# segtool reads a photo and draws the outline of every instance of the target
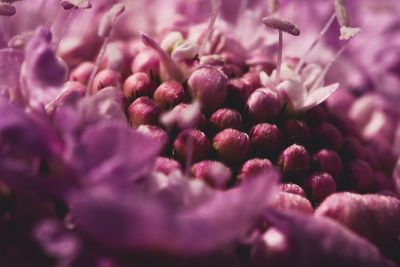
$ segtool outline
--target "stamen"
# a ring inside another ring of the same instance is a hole
[[[203,55],[206,43],[207,43],[211,36],[215,22],[220,11],[222,4],[222,0],[218,0],[218,1],[213,9],[213,13],[209,22],[209,24],[206,33],[202,42],[199,49],[199,54],[200,56]]]
[[[336,17],[341,27],[345,26],[349,26],[349,21],[346,7],[344,1],[345,0],[334,0],[334,5],[335,9]]]
[[[340,28],[340,32],[341,34],[339,38],[341,40],[349,40],[351,39],[358,34],[361,30],[360,28],[353,28],[344,26]]]
[[[267,27],[278,30],[279,35],[278,50],[278,56],[275,81],[277,83],[279,82],[282,62],[283,52],[283,32],[289,33],[289,34],[297,36],[300,34],[300,30],[291,22],[290,21],[281,19],[277,17],[276,17],[269,16],[262,19],[263,22]]]
[[[281,67],[282,63],[283,49],[283,35],[281,30],[279,30],[279,34],[278,51],[278,58],[276,72],[275,82],[278,83],[280,78]]]
[[[293,23],[287,20],[272,16],[269,16],[264,18],[263,17],[262,21],[264,25],[270,28],[282,31],[292,35],[297,36],[301,33],[297,26]]]
[[[314,49],[328,30],[332,24],[335,18],[335,13],[333,13],[327,22],[324,27],[321,31],[318,36],[304,54],[296,66],[294,71],[298,74],[304,64],[307,57]]]
[[[54,43],[54,49],[57,50],[62,39],[65,34],[66,31],[69,27],[71,23],[74,12],[74,10],[71,10],[69,13],[67,18],[61,30],[60,35],[59,35]]]
[[[341,48],[333,57],[324,68],[319,77],[315,82],[312,87],[310,91],[312,91],[319,87],[322,83],[327,73],[335,61],[337,60],[347,47],[351,39],[357,35],[361,30],[362,29],[356,28],[348,28],[351,29],[351,37],[348,38],[346,42]]]
[[[144,33],[140,33],[142,40],[143,43],[147,46],[155,50],[158,54],[162,63],[163,63],[168,73],[174,80],[178,81],[182,81],[182,75],[179,70],[175,63],[169,56],[166,51],[163,50],[152,37]]]
[[[59,4],[66,10],[68,10],[73,8],[78,9],[85,9],[90,8],[92,7],[91,3],[87,0],[64,0]]]
[[[9,17],[15,15],[16,11],[15,7],[6,3],[0,3],[0,16],[5,16]]]
[[[115,4],[102,18],[99,25],[98,32],[99,36],[104,38],[103,43],[101,47],[98,55],[93,69],[89,79],[86,92],[86,97],[90,94],[94,79],[95,76],[100,66],[100,64],[104,56],[109,41],[109,37],[112,30],[119,15],[122,14],[125,9],[125,6],[121,4]]]
[[[271,14],[276,13],[278,10],[280,6],[280,4],[278,0],[269,0],[267,1],[268,13]]]

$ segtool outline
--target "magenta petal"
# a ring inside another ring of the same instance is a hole
[[[282,253],[287,253],[286,257],[290,257],[293,264],[298,267],[305,266],[309,267],[326,266],[346,266],[350,267],[355,266],[375,267],[396,266],[381,255],[378,249],[365,239],[358,236],[334,221],[326,218],[310,216],[292,212],[290,213],[270,209],[265,214],[264,219],[283,234],[289,245],[287,251]]]

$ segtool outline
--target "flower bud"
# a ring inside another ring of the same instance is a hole
[[[264,88],[260,88],[253,92],[249,97],[247,101],[247,107],[248,113],[251,119],[256,122],[263,122],[270,121],[276,118],[279,114],[281,110],[281,105],[279,95],[275,92],[271,91],[270,89]]]
[[[137,98],[143,96],[152,97],[156,88],[156,86],[147,74],[142,72],[138,72],[129,76],[125,81],[123,85],[123,92],[126,97],[132,101]]]
[[[137,132],[138,131],[149,136],[153,138],[160,144],[161,150],[162,151],[165,149],[169,139],[168,136],[168,134],[161,128],[157,126],[151,125],[141,125],[137,128]]]
[[[89,80],[91,74],[94,68],[94,63],[90,62],[83,62],[75,68],[72,72],[70,76],[70,80],[79,82],[85,85],[86,85]]]
[[[162,109],[170,109],[174,107],[185,100],[185,93],[182,85],[179,83],[173,80],[169,80],[169,81],[162,83],[156,90],[154,94],[154,99],[158,106]]]
[[[287,140],[289,144],[298,143],[296,144],[307,145],[310,141],[311,137],[311,133],[310,129],[305,121],[299,120],[288,120],[283,123],[283,131],[286,138],[285,140]]]
[[[248,84],[241,79],[230,79],[227,84],[227,99],[226,104],[231,107],[239,109],[242,109],[245,105],[248,98],[254,91],[256,89],[254,89]]]
[[[256,158],[252,158],[254,159],[247,160],[241,167],[239,171],[238,177],[240,180],[244,180],[250,178],[255,175],[272,167],[272,164],[270,160],[266,159]]]
[[[307,110],[305,119],[308,124],[313,125],[317,125],[326,122],[327,118],[327,113],[325,109],[320,105],[319,105]]]
[[[117,72],[109,69],[105,69],[96,74],[96,75],[93,82],[92,92],[94,93],[106,87],[112,86],[117,88],[120,84],[121,79],[121,75]]]
[[[317,142],[317,146],[323,147],[337,151],[338,151],[342,148],[343,142],[343,137],[339,130],[334,126],[331,124],[327,123],[323,123],[315,128],[314,131],[314,137]]]
[[[205,66],[200,68],[193,71],[188,80],[188,88],[190,93],[192,97],[199,100],[201,104],[204,111],[208,113],[215,111],[223,105],[226,99],[227,93],[227,78],[221,71],[214,67],[209,66]]]
[[[179,171],[182,172],[182,169],[180,163],[179,163],[175,160],[169,158],[163,157],[157,157],[155,161],[154,168],[154,170],[162,173],[166,175],[168,175],[175,171]]]
[[[288,193],[284,192],[279,192],[276,196],[272,201],[271,206],[275,208],[280,210],[284,210],[295,211],[308,214],[313,214],[314,210],[309,200],[306,198],[297,194]]]
[[[208,160],[204,160],[193,165],[190,170],[191,175],[199,179],[203,180],[207,183],[213,187],[220,189],[225,189],[230,181],[232,176],[231,170],[226,166],[220,162]]]
[[[341,159],[338,154],[334,151],[325,149],[323,149],[314,154],[313,159],[313,163],[315,167],[315,169],[319,171],[328,173],[334,177],[338,177],[341,173],[343,169],[343,164]]]
[[[157,54],[154,50],[150,49],[146,49],[137,54],[133,61],[132,60],[131,69],[132,73],[143,72],[147,74],[151,77],[158,77],[158,76],[160,72],[160,62],[159,58]]]
[[[226,108],[222,108],[213,113],[210,119],[211,124],[215,127],[216,130],[221,131],[228,128],[231,128],[239,130],[242,128],[243,124],[242,117],[240,113],[238,111]]]
[[[336,183],[332,176],[330,174],[322,172],[318,172],[313,174],[305,180],[305,188],[313,203],[320,203],[328,196],[336,192]]]
[[[161,122],[164,126],[168,128],[172,128],[176,127],[178,130],[182,130],[192,128],[196,128],[203,129],[206,127],[207,121],[206,117],[198,110],[193,114],[193,110],[195,104],[191,104],[181,103],[173,108],[172,110],[164,114],[161,118]],[[189,117],[186,115],[190,115]]]
[[[297,180],[306,174],[309,168],[310,160],[310,156],[307,150],[302,146],[295,144],[286,148],[281,154],[278,160],[278,165],[286,176],[289,176],[296,180]]]
[[[334,219],[360,235],[372,241],[386,254],[393,256],[398,255],[399,247],[398,237],[400,234],[400,200],[394,197],[384,196],[374,194],[364,195],[360,195],[346,192],[334,194],[327,198],[318,208],[315,213],[316,215],[329,217]]]
[[[196,162],[206,158],[208,156],[210,147],[210,143],[206,135],[202,132],[198,130],[192,129],[188,129],[180,132],[176,138],[173,144],[174,150],[177,157],[182,161],[190,159],[194,162]]]
[[[299,195],[303,197],[306,197],[306,195],[302,187],[296,184],[292,183],[282,183],[284,184],[280,184],[279,187],[280,191],[293,194]]]
[[[276,125],[265,123],[261,123],[263,124],[258,124],[253,127],[250,132],[250,140],[253,151],[260,155],[273,155],[278,152],[282,145],[283,140],[283,136],[281,132]]]
[[[259,73],[257,72],[249,72],[245,74],[244,74],[242,78],[241,78],[244,82],[250,86],[251,90],[251,91],[255,91],[257,88],[261,88],[262,86]]]
[[[362,143],[356,138],[348,136],[350,137],[344,137],[343,146],[341,152],[342,155],[344,159],[348,160],[357,159],[362,159],[366,156],[366,152],[364,147]]]
[[[216,151],[219,157],[224,161],[231,164],[236,164],[244,160],[248,154],[250,149],[250,143],[248,135],[244,133],[234,129],[225,129],[217,134],[213,139],[213,147]]]
[[[138,126],[144,124],[158,124],[158,119],[160,114],[160,110],[158,106],[150,99],[147,97],[141,97],[137,99],[129,106],[128,111],[128,113],[129,119],[132,125]]]
[[[357,192],[364,193],[370,192],[373,186],[374,180],[374,173],[370,165],[366,161],[357,159],[350,162],[346,169],[346,173],[345,182],[351,187],[349,188],[354,188]]]

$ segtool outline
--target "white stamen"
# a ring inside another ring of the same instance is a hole
[[[345,0],[334,0],[334,4],[336,16],[339,24],[341,27],[345,26],[349,26],[349,21],[346,7],[344,1]]]
[[[54,44],[54,49],[57,50],[61,41],[64,36],[66,31],[69,27],[71,23],[74,12],[74,9],[72,9],[69,13],[67,18],[61,30],[61,32]]]
[[[353,28],[344,26],[340,28],[340,32],[341,34],[339,38],[341,40],[349,40],[355,37],[361,30],[360,28]]]
[[[168,73],[174,80],[178,81],[182,81],[182,75],[180,71],[173,60],[170,58],[166,51],[163,50],[152,37],[144,33],[140,33],[142,41],[145,45],[155,50],[159,56],[161,61],[164,65]]]
[[[264,24],[264,25],[270,28],[282,31],[292,35],[297,36],[300,34],[300,31],[296,25],[290,21],[282,19],[277,17],[272,16],[268,16],[261,19]]]
[[[268,0],[267,4],[268,6],[268,13],[271,14],[276,13],[278,10],[280,6],[280,4],[278,0]]]
[[[332,24],[335,18],[335,13],[333,13],[327,22],[324,27],[321,31],[318,36],[304,54],[295,68],[295,72],[298,73],[304,64],[307,57],[314,49],[320,41]]]
[[[115,4],[103,17],[100,23],[98,32],[99,36],[104,38],[103,43],[101,47],[89,79],[86,92],[86,96],[90,95],[92,85],[93,85],[94,78],[100,66],[101,61],[103,58],[106,51],[107,46],[109,42],[109,36],[118,16],[125,10],[125,6],[121,4]]]
[[[282,63],[283,49],[283,34],[281,30],[279,30],[279,35],[278,52],[278,59],[277,63],[276,72],[275,82],[278,83],[280,78],[281,67]]]
[[[312,91],[321,86],[326,75],[329,70],[333,64],[340,56],[343,53],[347,46],[349,42],[346,42],[341,48],[332,58],[324,68],[319,77],[315,82],[310,91]]]
[[[202,42],[199,49],[199,55],[203,55],[206,43],[207,43],[211,36],[212,30],[213,32],[213,27],[220,11],[222,4],[222,0],[217,0],[217,2],[214,8],[213,9],[213,13],[209,22],[209,24],[206,33]]]

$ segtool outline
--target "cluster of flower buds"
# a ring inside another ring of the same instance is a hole
[[[306,64],[300,59],[300,67],[297,71],[291,62],[280,55],[275,71],[269,67],[255,67],[250,64],[236,64],[222,51],[220,55],[204,55],[204,40],[199,41],[198,47],[185,39],[185,33],[174,31],[165,34],[160,44],[147,34],[142,33],[142,43],[126,44],[123,49],[134,46],[134,52],[123,58],[130,70],[117,71],[105,65],[88,83],[95,63],[85,62],[75,68],[71,75],[71,80],[89,84],[92,94],[108,86],[121,87],[125,96],[127,118],[133,127],[145,127],[148,134],[162,140],[162,161],[157,165],[162,172],[170,173],[172,168],[190,171],[191,175],[219,188],[227,188],[240,182],[255,173],[273,167],[277,168],[283,173],[284,192],[301,192],[316,206],[332,193],[345,190],[361,193],[369,193],[390,190],[391,186],[390,176],[394,163],[389,150],[381,151],[384,159],[377,157],[369,143],[365,141],[349,119],[338,114],[323,102],[338,88],[337,84],[321,88],[326,71],[314,64]],[[278,30],[281,43],[282,31],[297,36],[301,33],[293,23],[274,17],[266,17],[263,22],[266,26]]]

